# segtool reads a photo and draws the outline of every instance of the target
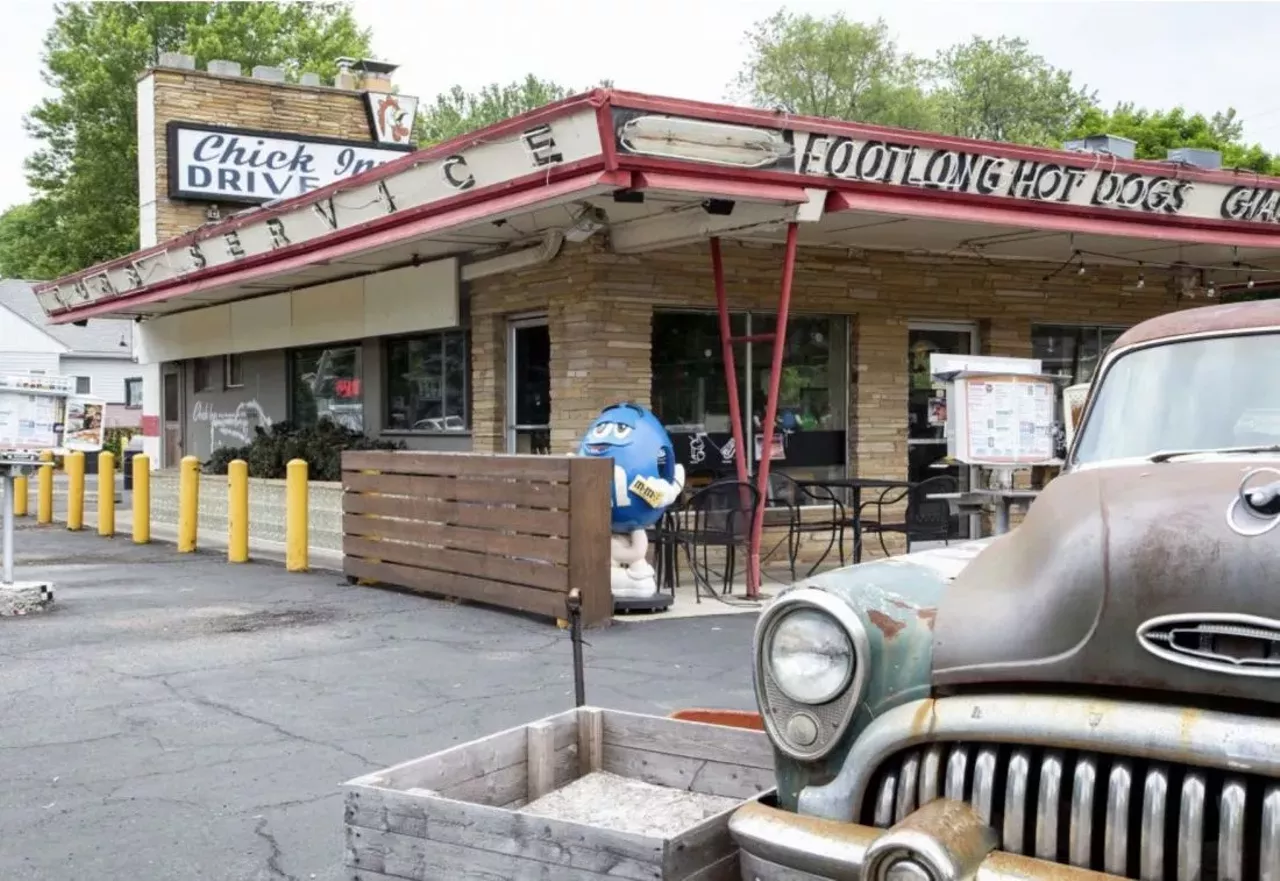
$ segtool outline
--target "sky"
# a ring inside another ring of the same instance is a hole
[[[883,17],[902,50],[926,56],[975,35],[1022,37],[1052,65],[1072,71],[1076,81],[1096,91],[1105,107],[1123,100],[1154,108],[1183,107],[1208,114],[1233,105],[1245,121],[1245,135],[1272,151],[1280,151],[1280,99],[1265,60],[1272,36],[1280,33],[1280,2],[1221,0],[1093,0],[1089,2],[1058,0],[905,0],[842,2],[817,0],[649,0],[628,3],[605,0],[481,0],[445,4],[442,0],[355,0],[356,16],[371,29],[377,57],[402,65],[394,76],[403,93],[429,98],[458,83],[471,91],[491,82],[508,82],[532,73],[568,86],[588,87],[607,77],[619,88],[697,100],[724,101],[732,98],[729,87],[746,54],[745,30],[781,7],[822,16],[841,11],[860,21]],[[53,2],[6,0],[0,60],[0,209],[28,198],[21,160],[35,148],[23,128],[23,115],[48,92],[41,78],[42,39],[53,19]]]

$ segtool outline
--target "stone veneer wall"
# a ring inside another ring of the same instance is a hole
[[[342,483],[311,481],[308,488],[308,536],[310,549],[341,554],[342,550]],[[262,541],[283,544],[285,538],[286,482],[281,480],[249,478],[249,537],[251,543]],[[226,476],[201,474],[199,489],[197,542],[214,533],[225,543],[228,529],[228,484]],[[179,476],[177,470],[153,471],[151,482],[152,522],[175,531],[178,525],[178,498]]]
[[[288,84],[242,76],[228,76],[193,70],[163,68],[155,69],[155,135],[157,211],[157,241],[164,241],[203,225],[208,202],[171,202],[168,198],[168,181],[166,123],[174,120],[272,131],[284,134],[300,134],[372,142],[360,91],[329,87]],[[223,211],[224,216],[243,207],[235,204]]]
[[[850,456],[856,473],[866,476],[904,476],[907,462],[908,326],[910,321],[976,321],[982,354],[1030,357],[1032,323],[1131,325],[1152,316],[1202,301],[1177,302],[1160,274],[1147,269],[1145,288],[1136,291],[1137,269],[1090,267],[1082,278],[1072,269],[1046,280],[1047,267],[879,252],[852,255],[842,249],[804,248],[799,257],[793,286],[792,313],[846,314],[852,318]],[[661,308],[716,308],[707,246],[702,244],[637,256],[613,255],[594,242],[566,249],[555,261],[535,269],[479,281],[471,285],[472,357],[474,451],[501,451],[505,417],[505,329],[507,317],[533,311],[547,312],[551,342],[552,452],[570,452],[584,427],[603,406],[624,398],[649,404],[652,313]],[[729,300],[732,309],[775,311],[782,260],[780,247],[725,242],[723,247]]]

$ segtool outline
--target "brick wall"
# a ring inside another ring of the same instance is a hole
[[[1148,270],[1144,290],[1133,291],[1137,270],[1091,267],[1083,278],[1071,270],[1045,281],[1046,267],[878,252],[850,255],[844,249],[801,249],[794,282],[792,312],[851,315],[852,422],[850,455],[858,473],[870,476],[904,476],[907,462],[908,325],[911,320],[977,322],[983,354],[1030,356],[1032,323],[1130,324],[1179,307],[1158,273]],[[623,398],[649,403],[651,315],[656,308],[715,308],[708,248],[703,244],[637,256],[611,255],[600,241],[568,247],[554,262],[533,270],[476,282],[471,288],[475,450],[500,450],[505,419],[505,320],[511,314],[540,309],[548,313],[552,346],[552,451],[569,452],[599,408]],[[727,293],[733,309],[775,310],[782,261],[780,247],[724,242]]]
[[[155,80],[155,136],[157,195],[157,241],[164,241],[204,224],[208,203],[169,201],[168,196],[166,125],[171,120],[265,130],[287,134],[302,134],[371,142],[361,92],[344,89],[286,84],[244,77],[217,75],[195,70],[158,69],[153,72]],[[244,206],[230,205],[222,207],[225,215]]]

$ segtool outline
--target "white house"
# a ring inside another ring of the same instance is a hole
[[[106,399],[107,427],[140,427],[142,412],[142,373],[134,355],[133,322],[126,319],[88,319],[83,327],[73,324],[49,325],[28,281],[2,280],[0,284],[0,374],[23,373],[59,374],[77,377],[77,392]]]

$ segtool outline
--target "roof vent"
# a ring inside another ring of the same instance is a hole
[[[1189,147],[1181,147],[1168,150],[1167,161],[1187,165],[1204,170],[1220,170],[1222,166],[1222,155],[1220,151],[1209,149]]]
[[[1064,149],[1073,152],[1085,152],[1113,156],[1117,158],[1131,160],[1135,157],[1136,141],[1127,138],[1105,134],[1094,134],[1081,139],[1070,140],[1064,143]]]

